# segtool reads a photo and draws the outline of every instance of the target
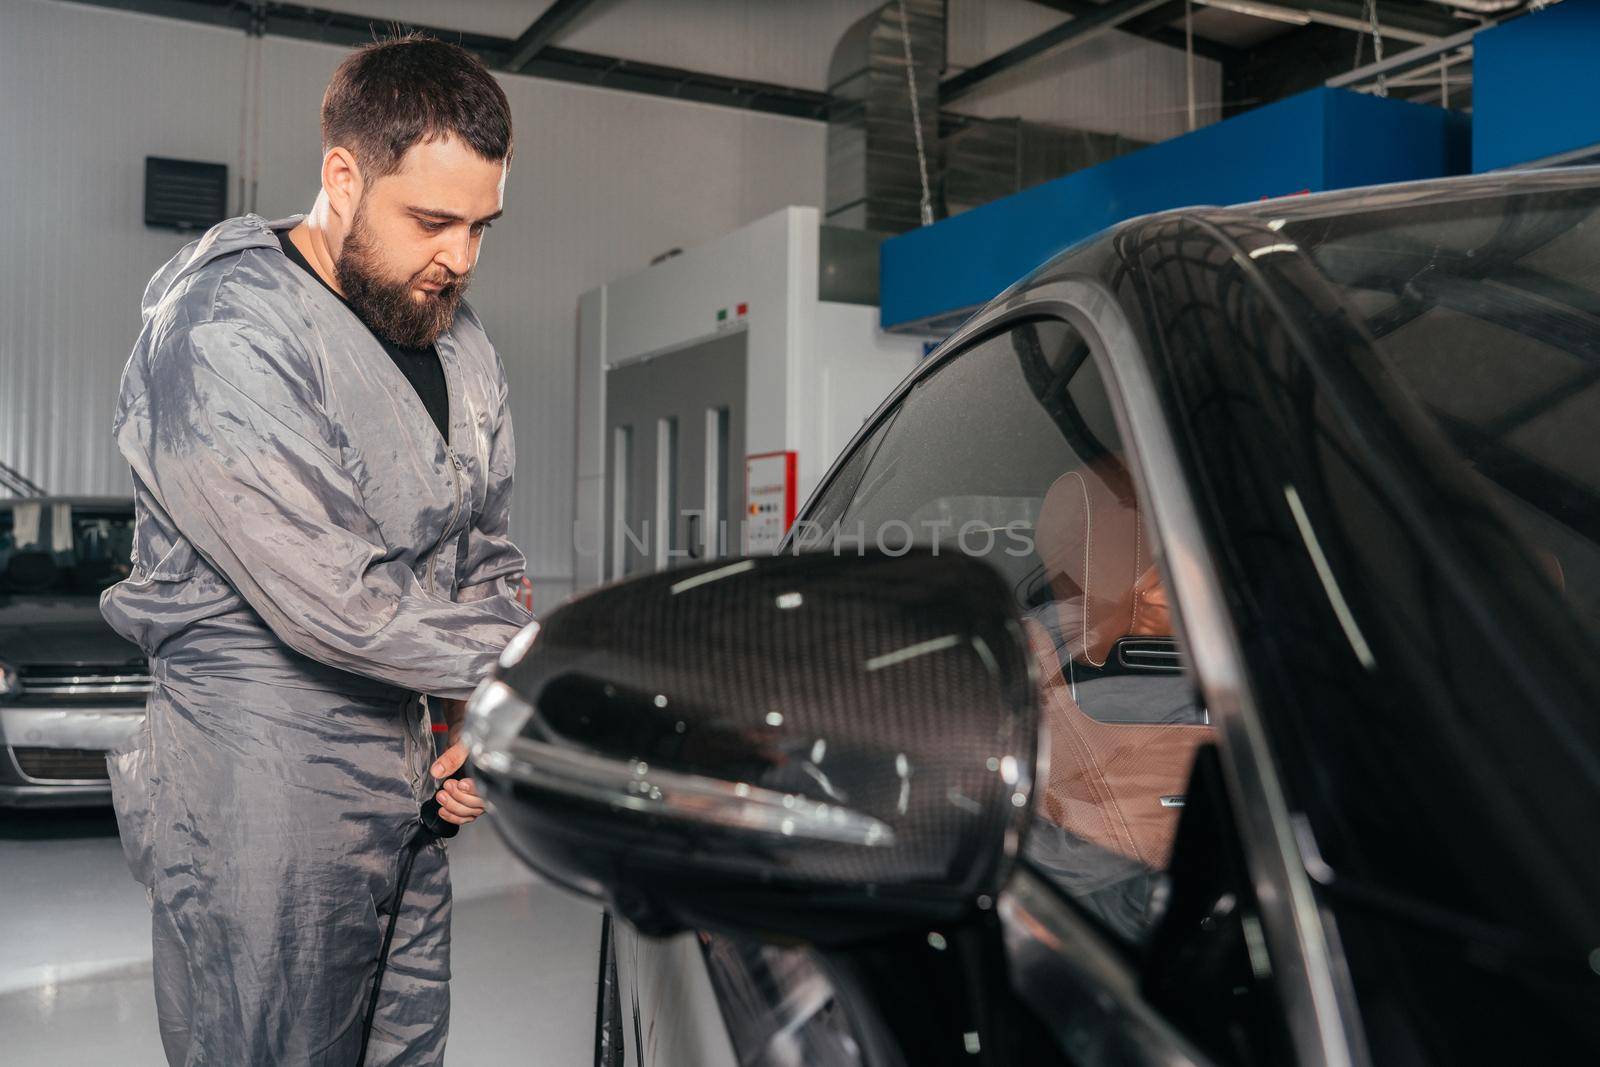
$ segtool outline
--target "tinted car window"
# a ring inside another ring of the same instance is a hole
[[[996,569],[1015,596],[1036,661],[1050,734],[1050,773],[1036,797],[1036,820],[1028,847],[1031,860],[1117,934],[1141,940],[1149,922],[1151,896],[1166,865],[1195,748],[1212,736],[1204,711],[1196,706],[1174,634],[1167,594],[1105,389],[1084,338],[1060,320],[1037,320],[1012,327],[945,362],[913,385],[892,417],[846,463],[849,481],[836,480],[810,515],[814,526],[796,535],[800,547],[869,548],[893,552],[914,545],[982,557]]]
[[[65,502],[27,501],[0,506],[0,595],[95,595],[129,575],[134,520],[131,510],[75,506]]]

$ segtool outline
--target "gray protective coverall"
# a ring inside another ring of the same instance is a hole
[[[102,597],[105,618],[150,655],[155,682],[143,731],[108,758],[124,852],[151,897],[157,1012],[171,1064],[351,1066],[402,850],[434,785],[424,694],[464,698],[529,616],[508,589],[525,562],[506,535],[514,452],[503,369],[475,314],[464,304],[437,346],[450,393],[449,441],[442,440],[409,382],[351,310],[284,256],[271,230],[294,226],[249,215],[220,223],[159,270],[144,295],[144,328],[126,367],[113,431],[135,478],[137,525],[133,574]],[[367,1063],[438,1064],[448,1023],[449,878],[443,846],[435,841],[419,854],[396,933]]]

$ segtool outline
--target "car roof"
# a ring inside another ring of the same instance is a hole
[[[1221,209],[1227,213],[1259,218],[1293,220],[1356,213],[1386,207],[1415,207],[1525,193],[1569,189],[1600,188],[1600,166],[1518,170],[1351,188],[1244,203]]]
[[[1123,234],[1157,223],[1187,218],[1264,220],[1275,228],[1286,223],[1394,208],[1413,208],[1531,193],[1600,188],[1600,166],[1518,170],[1389,184],[1294,195],[1227,206],[1194,205],[1134,217],[1113,225],[1059,252],[974,312],[950,337],[971,335],[970,325],[989,317],[991,312],[1019,293],[1024,293],[1046,280],[1070,272],[1073,262],[1090,250],[1106,247]]]

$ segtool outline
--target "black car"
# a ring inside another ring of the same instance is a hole
[[[504,835],[544,875],[603,902],[613,916],[602,986],[597,1062],[687,1065],[1581,1064],[1600,1060],[1600,170],[1572,170],[1453,180],[1163,214],[1129,222],[1063,254],[978,313],[899,388],[843,454],[804,510],[782,554],[639,577],[576,599],[522,634],[472,704],[469,732]]]
[[[99,593],[129,575],[134,517],[130,498],[54,496],[0,500],[0,807],[50,807],[109,804],[110,793],[104,754],[138,730],[151,684],[147,661],[138,648],[115,633],[99,614]]]

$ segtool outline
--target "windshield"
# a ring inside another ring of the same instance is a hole
[[[81,505],[46,500],[0,504],[0,595],[95,595],[129,575],[134,520],[131,508]]]
[[[1273,708],[1289,785],[1315,839],[1318,877],[1340,909],[1339,934],[1379,1046],[1404,1044],[1381,1031],[1396,1020],[1438,1017],[1446,1004],[1472,1021],[1451,1033],[1407,1036],[1437,1046],[1440,1062],[1459,1062],[1476,1041],[1495,1041],[1488,1013],[1501,1010],[1561,1050],[1600,1045],[1600,909],[1600,842],[1595,815],[1600,802],[1600,189],[1535,178],[1463,200],[1379,203],[1358,213],[1280,223],[1283,257],[1263,268],[1283,284],[1285,319],[1314,338],[1306,365],[1284,362],[1280,387],[1303,458],[1277,486],[1284,545],[1301,549],[1294,595],[1280,576],[1266,595],[1280,597],[1282,653],[1262,667],[1283,671],[1287,698]],[[1343,328],[1354,317],[1371,344]]]
[[[1238,631],[1252,698],[1289,805],[1290,825],[1361,1006],[1376,1063],[1495,1063],[1538,1047],[1567,1050],[1540,1062],[1595,1062],[1569,1052],[1586,1041],[1600,1049],[1600,846],[1594,817],[1600,798],[1600,175],[1534,175],[1419,189],[1405,187],[1240,212],[1152,219],[1124,240],[1128,301],[1150,328],[1150,362],[1163,372],[1185,464]]]
[[[1572,623],[1600,637],[1600,190],[1589,189],[1411,207],[1287,224],[1281,231],[1309,254],[1377,338],[1380,352],[1455,451],[1458,461],[1497,503],[1520,534]]]

